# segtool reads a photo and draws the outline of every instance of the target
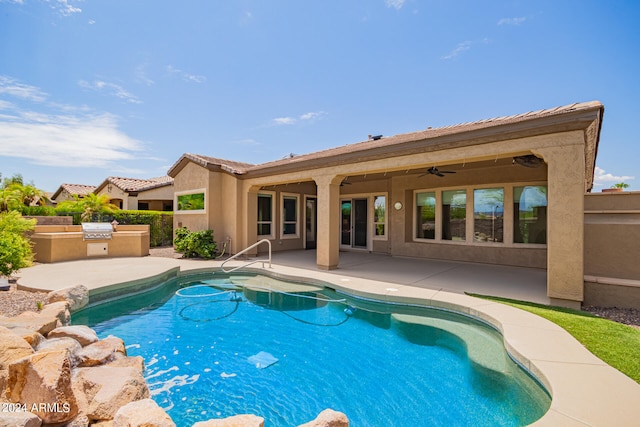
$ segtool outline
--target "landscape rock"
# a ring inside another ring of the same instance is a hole
[[[144,358],[140,356],[125,356],[127,357],[116,358],[115,360],[108,362],[108,366],[113,367],[131,367],[137,369],[142,375],[144,372],[145,366],[144,362]]]
[[[12,333],[19,336],[29,343],[34,350],[35,350],[40,343],[45,339],[43,335],[36,331],[22,327],[18,326],[11,329],[10,330]]]
[[[6,370],[12,362],[34,353],[34,350],[28,342],[5,327],[0,327],[0,370]]]
[[[91,421],[102,420],[112,420],[119,408],[131,402],[148,398],[150,393],[147,385],[142,375],[136,368],[126,367],[99,366],[88,368],[77,368],[72,379],[73,389],[76,393],[80,407],[80,412],[86,415]]]
[[[89,300],[89,290],[83,285],[78,285],[76,286],[68,287],[63,289],[52,291],[47,295],[46,303],[49,304],[54,302],[65,301],[69,303],[69,310],[72,312],[79,310],[88,304]]]
[[[349,427],[349,420],[345,414],[331,409],[326,409],[320,413],[316,419],[307,423],[303,424],[297,427]]]
[[[201,422],[194,423],[192,427],[264,427],[264,419],[255,415],[247,414],[243,414],[221,419],[213,419]]]
[[[0,317],[0,326],[4,326],[10,329],[23,328],[35,331],[45,336],[51,331],[57,327],[67,325],[70,319],[70,315],[66,302],[58,302],[46,305],[38,313],[28,311],[14,317]]]
[[[120,408],[116,413],[113,420],[113,427],[175,427],[176,425],[166,412],[158,406],[156,402],[151,399],[145,399],[132,402]]]
[[[48,339],[55,338],[69,337],[76,340],[83,347],[98,341],[99,339],[95,331],[87,326],[83,325],[74,325],[72,326],[65,326],[59,327],[51,331],[47,336]]]
[[[62,423],[70,420],[78,413],[78,406],[71,385],[71,368],[69,359],[66,351],[56,351],[50,352],[36,353],[13,362],[9,366],[9,376],[7,382],[7,399],[11,402],[24,404],[30,412],[34,413],[45,423]]]
[[[2,412],[0,415],[0,427],[40,427],[42,424],[42,420],[36,415],[30,412]]]
[[[82,348],[79,343],[75,339],[68,337],[61,338],[44,339],[38,346],[36,350],[38,352],[61,351],[66,351],[70,360],[71,366],[73,368],[77,366],[79,362],[78,353]]]
[[[79,366],[84,367],[102,365],[122,357],[126,357],[126,351],[123,340],[116,337],[111,336],[87,346],[81,349],[77,354],[79,361]]]

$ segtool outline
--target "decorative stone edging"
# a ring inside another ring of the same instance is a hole
[[[80,325],[70,326],[70,308],[77,310],[88,303],[88,291],[83,285],[49,293],[47,303],[38,313],[28,312],[12,318],[0,316],[0,421],[16,426],[33,427],[52,425],[72,427],[86,427],[98,423],[102,426],[125,427],[176,427],[170,416],[151,399],[148,387],[144,379],[144,361],[141,356],[127,357],[124,341],[112,335],[101,340],[90,327]],[[264,419],[254,415],[239,415],[223,419],[214,419],[193,424],[198,427],[231,426],[264,427]],[[345,414],[328,409],[303,427],[349,427],[349,422]]]

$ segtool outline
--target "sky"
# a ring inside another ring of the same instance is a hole
[[[260,163],[367,140],[368,135],[392,135],[594,100],[604,103],[605,110],[596,166],[594,192],[624,181],[631,190],[640,190],[640,146],[637,135],[640,107],[640,2],[633,0],[347,0],[234,0],[220,1],[198,0],[0,0],[0,172],[4,178],[19,174],[40,189],[53,192],[63,183],[98,185],[109,176],[148,178],[163,176],[184,152],[250,163]]]

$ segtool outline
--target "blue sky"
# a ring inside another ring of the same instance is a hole
[[[61,183],[98,185],[108,176],[149,178],[163,175],[185,151],[255,164],[365,140],[369,134],[391,135],[599,99],[606,106],[597,162],[595,192],[624,180],[632,190],[640,190],[640,148],[636,130],[640,115],[640,1],[543,0],[441,1],[401,0],[243,1],[85,0],[0,0],[0,173],[5,177],[18,173],[45,191],[55,191]]]

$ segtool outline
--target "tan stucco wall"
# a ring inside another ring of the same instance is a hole
[[[188,163],[174,179],[174,194],[203,188],[205,191],[205,196],[208,209],[209,207],[210,199],[216,197],[211,195],[211,190],[209,187],[209,171],[205,168],[193,163]],[[177,203],[174,197],[174,229],[181,227],[186,227],[191,231],[205,230],[210,228],[209,211],[203,213],[181,212],[177,210]]]
[[[640,192],[622,192],[620,193],[593,193],[585,196],[585,223],[584,227],[585,239],[584,259],[585,263],[585,304],[590,305],[629,307],[640,308]]]

